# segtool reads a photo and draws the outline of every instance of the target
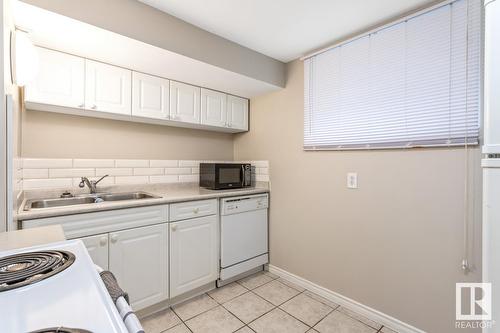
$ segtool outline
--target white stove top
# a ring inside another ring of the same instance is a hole
[[[73,253],[76,258],[75,262],[64,270],[46,279],[26,286],[0,292],[0,332],[19,333],[26,333],[44,328],[60,326],[83,329],[96,333],[124,333],[128,332],[119,314],[82,242],[78,240],[61,242],[4,252],[0,252],[0,258],[18,253],[47,250],[64,250]]]

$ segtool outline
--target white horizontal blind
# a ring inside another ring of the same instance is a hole
[[[481,0],[458,0],[358,38],[307,59],[304,64],[305,84],[304,149],[393,148],[427,146],[442,146],[478,143],[480,118],[481,38]]]

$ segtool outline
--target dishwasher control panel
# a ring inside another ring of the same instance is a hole
[[[221,202],[221,215],[227,215],[240,213],[255,210],[263,209],[267,209],[269,205],[268,201],[268,194],[262,194],[247,196],[235,197],[223,199]]]

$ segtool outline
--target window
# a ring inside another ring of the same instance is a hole
[[[400,148],[426,146],[448,146],[478,143],[480,118],[481,82],[481,32],[482,0],[458,0],[429,10],[396,22],[307,58],[304,62],[305,93],[304,122],[304,149],[317,149]]]

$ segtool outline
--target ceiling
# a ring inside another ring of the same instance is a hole
[[[210,32],[281,61],[286,62],[293,60],[311,51],[327,45],[333,42],[413,10],[435,2],[435,0],[209,0],[138,0]]]

